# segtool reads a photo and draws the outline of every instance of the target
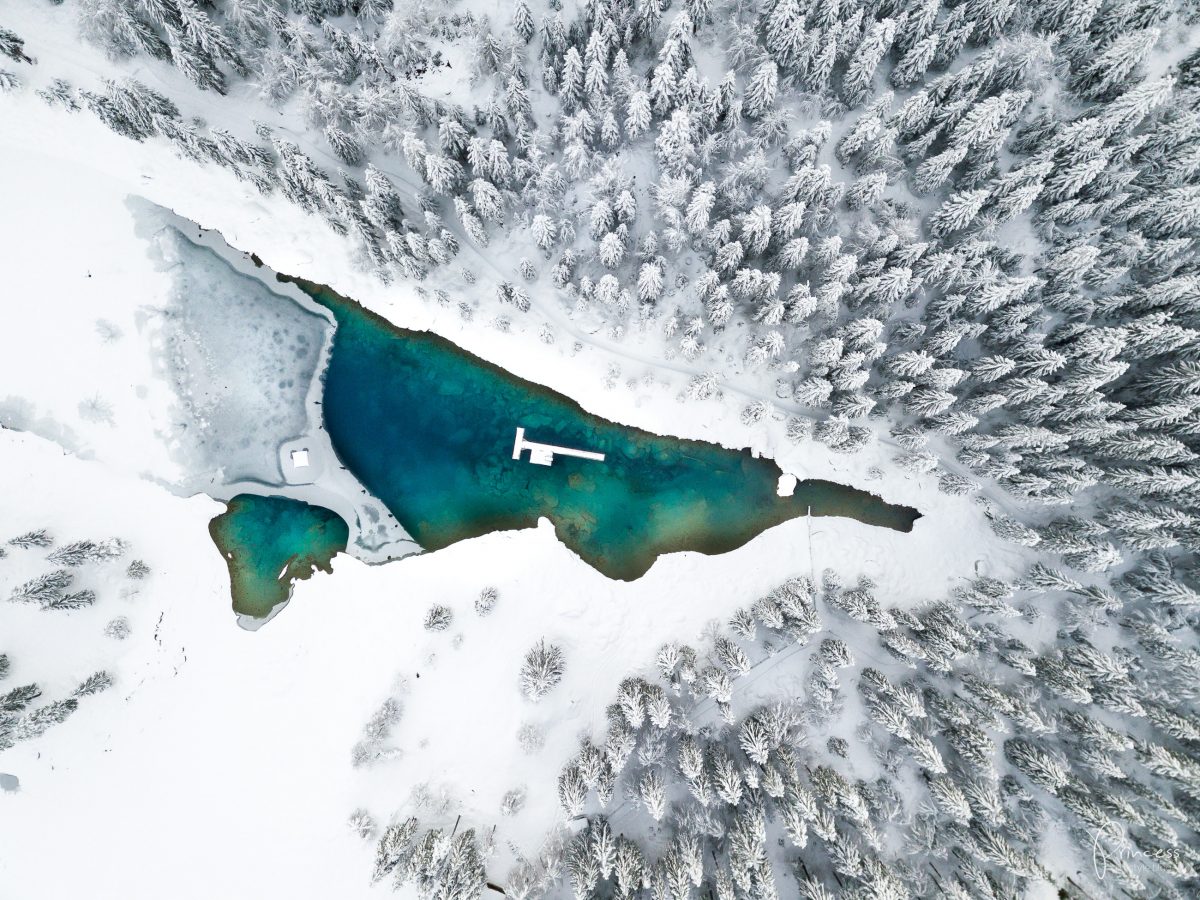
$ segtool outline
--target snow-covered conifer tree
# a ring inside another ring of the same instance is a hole
[[[563,679],[565,658],[561,649],[542,640],[527,653],[521,668],[520,677],[522,692],[530,699],[535,701],[540,699]]]
[[[774,60],[767,59],[757,67],[746,89],[745,104],[746,114],[752,118],[761,118],[774,103],[778,90],[778,66]]]

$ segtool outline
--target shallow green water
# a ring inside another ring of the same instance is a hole
[[[294,581],[309,578],[316,568],[330,573],[332,556],[347,549],[348,525],[331,510],[283,497],[242,494],[234,497],[227,503],[227,511],[210,521],[210,536],[228,564],[235,613],[264,618],[276,605],[289,599]]]
[[[801,481],[791,499],[776,496],[778,469],[774,462],[706,443],[658,436],[592,416],[571,400],[544,387],[522,380],[433,334],[402,329],[322,286],[277,276],[298,286],[333,313],[338,326],[324,382],[323,420],[340,461],[388,507],[419,544],[428,551],[495,530],[532,527],[542,515],[553,522],[559,539],[605,575],[626,581],[643,575],[660,554],[687,549],[713,554],[734,549],[767,528],[810,511],[816,516],[838,515],[907,533],[919,514],[910,508],[891,505],[864,491],[825,481]],[[512,459],[515,427],[523,426],[529,440],[603,452],[603,463],[557,456],[550,468]]]

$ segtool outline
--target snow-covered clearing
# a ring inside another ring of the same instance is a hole
[[[679,403],[680,376],[598,350],[539,342],[534,320],[505,335],[418,298],[407,284],[384,287],[355,271],[347,243],[281,200],[264,198],[218,169],[198,170],[157,144],[137,145],[111,134],[91,116],[52,112],[29,94],[5,99],[0,151],[0,193],[8,199],[0,230],[10,300],[0,338],[0,382],[6,419],[96,461],[86,462],[35,436],[0,433],[0,537],[45,524],[65,538],[119,535],[154,569],[140,596],[127,600],[103,592],[95,608],[65,615],[0,602],[0,648],[14,659],[14,677],[65,689],[99,666],[113,670],[119,682],[55,729],[0,756],[0,770],[20,777],[21,792],[0,794],[0,889],[46,898],[368,896],[371,847],[349,833],[345,818],[360,805],[384,822],[397,810],[412,811],[428,824],[496,826],[497,873],[506,871],[507,841],[528,852],[559,818],[553,776],[576,747],[579,733],[604,726],[604,708],[623,675],[647,664],[662,641],[695,638],[704,627],[793,574],[834,566],[846,577],[867,573],[897,602],[917,603],[978,572],[1005,576],[1017,567],[1017,551],[993,538],[975,502],[939,494],[934,479],[889,472],[871,481],[866,470],[887,458],[880,446],[844,459],[815,444],[789,445],[778,420],[748,428],[739,422],[736,403]],[[299,584],[286,612],[256,634],[240,630],[230,613],[223,561],[208,543],[206,523],[221,507],[207,498],[180,499],[136,476],[171,482],[178,475],[160,437],[173,399],[153,375],[154,355],[139,327],[145,307],[161,305],[171,282],[154,264],[124,202],[140,195],[211,228],[280,271],[328,283],[406,327],[430,328],[516,373],[572,395],[595,413],[642,428],[759,449],[801,477],[822,477],[863,486],[924,513],[909,536],[841,519],[794,520],[721,557],[674,554],[633,584],[608,581],[558,545],[550,528],[485,536],[430,555],[375,568],[341,556],[333,573]],[[543,635],[566,650],[566,678],[539,705],[523,700],[516,681],[521,655]],[[400,753],[373,766],[352,768],[351,751],[371,713],[394,694],[404,709],[386,744]],[[420,624],[434,601],[455,613],[450,630],[430,635]],[[525,722],[543,726],[546,747],[529,756],[516,736]],[[485,584],[499,588],[500,602],[489,618],[477,618],[471,606]],[[500,817],[504,791],[523,785],[530,797],[518,816]],[[103,637],[103,624],[117,614],[129,617],[133,635],[122,644]],[[636,385],[605,389],[604,373],[614,361]],[[70,865],[46,865],[46,841],[70,848]],[[97,318],[114,324],[123,337],[107,343],[96,331]],[[0,583],[19,578],[13,556],[0,562]],[[97,415],[85,403],[101,398],[111,415]]]

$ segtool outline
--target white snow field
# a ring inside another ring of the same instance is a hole
[[[676,399],[687,376],[640,362],[633,344],[618,358],[608,348],[541,343],[533,317],[506,335],[420,299],[408,285],[382,286],[355,271],[348,243],[280,199],[263,198],[222,172],[178,161],[158,143],[134,144],[109,132],[91,116],[56,113],[28,93],[5,99],[0,134],[0,235],[9,301],[0,335],[0,397],[6,422],[34,434],[0,433],[0,537],[44,525],[65,538],[123,536],[154,571],[137,597],[123,599],[110,590],[89,610],[62,615],[0,601],[0,649],[13,659],[12,682],[39,680],[54,695],[103,666],[118,682],[46,734],[0,754],[0,770],[20,778],[19,793],[0,792],[0,896],[57,898],[359,897],[388,893],[367,883],[373,847],[346,828],[348,814],[363,806],[380,822],[409,811],[428,825],[495,828],[494,874],[502,878],[514,851],[531,852],[559,819],[554,776],[586,732],[604,727],[604,710],[622,676],[647,665],[665,640],[689,639],[791,575],[833,566],[847,578],[868,573],[896,603],[917,603],[977,574],[1008,575],[1020,567],[1019,551],[993,537],[976,502],[939,493],[931,476],[867,474],[889,455],[884,445],[844,459],[815,444],[789,445],[780,420],[747,428],[738,419],[739,400],[683,404]],[[288,609],[257,633],[239,629],[230,611],[224,562],[208,541],[207,523],[222,507],[207,498],[180,499],[149,481],[174,482],[179,473],[162,439],[173,400],[167,385],[155,377],[143,309],[163,305],[171,285],[136,232],[125,198],[141,196],[211,228],[276,270],[327,283],[406,327],[430,328],[495,363],[575,397],[591,411],[630,425],[759,450],[796,475],[852,482],[924,513],[909,536],[841,519],[794,520],[718,558],[689,553],[666,556],[636,583],[609,582],[557,543],[550,528],[495,534],[382,567],[339,556],[332,573],[298,584]],[[522,654],[542,636],[566,650],[566,678],[540,704],[523,700],[516,681]],[[355,769],[350,754],[371,714],[391,695],[404,707],[387,741],[392,757]],[[434,601],[455,613],[450,630],[430,635],[420,624]],[[500,602],[489,618],[476,617],[472,603],[487,584],[499,588]],[[501,796],[523,784],[530,794],[518,816],[500,817]],[[133,635],[120,644],[103,636],[103,624],[117,614],[129,617]],[[516,735],[525,722],[544,728],[545,747],[524,753]],[[604,374],[615,362],[634,386],[605,390]],[[0,589],[18,577],[13,554],[0,562]],[[124,335],[105,343],[95,329],[101,317]]]

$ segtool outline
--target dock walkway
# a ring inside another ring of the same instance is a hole
[[[521,458],[522,450],[530,450],[529,462],[537,465],[550,466],[555,455],[573,457],[603,462],[606,454],[530,441],[525,438],[525,429],[517,426],[512,458],[516,460]]]

